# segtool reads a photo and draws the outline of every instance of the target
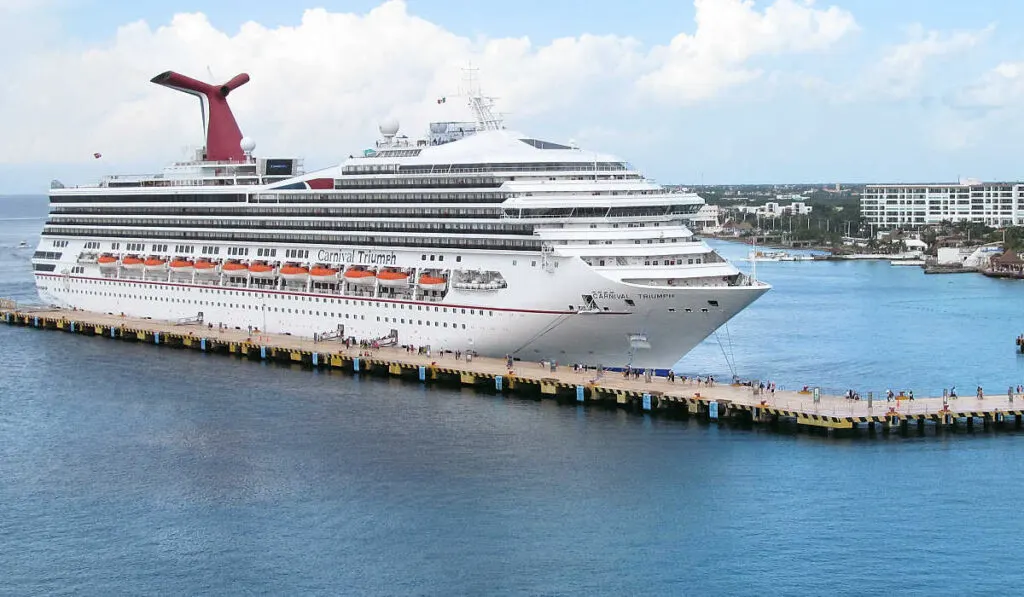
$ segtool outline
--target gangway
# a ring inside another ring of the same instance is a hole
[[[203,312],[199,312],[196,316],[192,317],[178,319],[174,321],[174,325],[178,326],[189,325],[202,325],[204,322],[204,317]]]
[[[339,323],[336,329],[316,334],[315,337],[318,341],[344,340],[344,325]]]

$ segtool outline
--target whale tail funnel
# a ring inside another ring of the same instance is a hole
[[[193,95],[200,99],[204,130],[206,137],[206,159],[210,161],[229,161],[244,162],[247,158],[241,146],[242,134],[227,101],[228,93],[250,81],[249,74],[243,73],[237,75],[222,85],[212,85],[168,70],[150,80],[153,83]]]

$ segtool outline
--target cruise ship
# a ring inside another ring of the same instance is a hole
[[[250,80],[244,73],[219,86],[166,71],[152,82],[199,98],[206,143],[193,157],[149,176],[110,176],[89,187],[51,183],[49,215],[32,261],[40,300],[60,307],[169,320],[194,320],[236,328],[401,345],[608,367],[667,368],[770,288],[745,274],[692,234],[686,223],[705,202],[696,194],[667,191],[618,158],[514,132],[506,128],[491,99],[475,89],[462,94],[468,106],[466,119],[431,122],[420,138],[400,134],[398,122],[381,123],[379,140],[335,167],[306,172],[300,157],[257,157],[253,140],[242,135],[226,97]]]

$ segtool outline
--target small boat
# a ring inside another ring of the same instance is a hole
[[[447,282],[445,278],[424,274],[419,277],[418,283],[421,289],[428,291],[442,291],[445,289]]]
[[[194,268],[197,275],[211,276],[219,274],[217,266],[215,263],[206,259],[199,259],[194,264]]]
[[[167,263],[164,259],[157,257],[148,257],[144,262],[144,264],[146,271],[161,271],[167,267]]]
[[[194,270],[194,264],[191,260],[183,259],[175,259],[170,262],[169,267],[172,272],[177,273],[192,273]]]
[[[263,263],[254,263],[249,266],[250,275],[254,278],[263,279],[270,279],[275,278],[277,274],[273,266]]]
[[[310,275],[314,281],[336,281],[338,278],[339,270],[337,269],[325,266],[314,266],[310,271]]]
[[[107,269],[112,268],[117,266],[118,262],[117,258],[111,255],[101,255],[97,260],[98,265],[102,269]]]
[[[393,270],[382,270],[375,276],[381,286],[392,287],[402,287],[407,285],[409,277],[409,274],[404,272]]]
[[[344,277],[347,282],[358,285],[373,285],[376,279],[373,272],[365,269],[355,268],[350,268],[344,272]]]
[[[19,242],[18,248],[28,248],[28,246],[27,242],[23,240]]]
[[[145,265],[144,260],[134,256],[126,256],[121,260],[121,264],[125,269],[138,271],[143,269]]]
[[[222,273],[229,276],[243,276],[247,274],[249,270],[248,266],[242,263],[235,261],[229,261],[221,266]]]
[[[287,281],[305,281],[309,276],[309,271],[306,267],[293,265],[285,265],[280,268],[280,276]]]

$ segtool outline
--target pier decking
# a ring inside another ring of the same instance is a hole
[[[537,362],[516,361],[510,370],[503,359],[480,357],[456,360],[452,354],[427,356],[398,347],[367,348],[347,347],[337,341],[321,341],[278,334],[250,334],[245,330],[212,328],[206,325],[131,318],[91,312],[44,309],[25,309],[8,302],[0,303],[0,322],[14,325],[205,352],[255,360],[296,364],[312,369],[335,369],[362,375],[396,376],[417,383],[471,386],[482,391],[536,398],[549,398],[568,403],[617,408],[658,416],[758,425],[774,429],[815,430],[829,434],[852,433],[859,429],[909,432],[912,425],[915,431],[973,428],[976,422],[985,429],[1020,428],[1024,417],[1024,397],[999,396],[897,400],[852,401],[839,396],[789,391],[761,393],[746,385],[698,385],[662,377],[627,379],[619,372],[577,371],[561,365],[554,370]]]

